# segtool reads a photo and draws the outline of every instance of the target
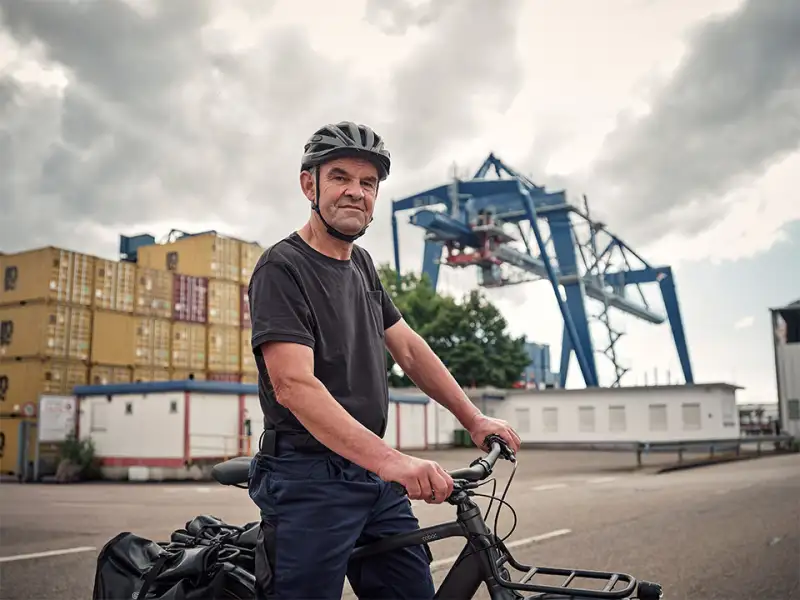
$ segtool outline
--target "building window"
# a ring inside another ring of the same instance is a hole
[[[626,419],[625,406],[609,406],[609,430],[613,432],[622,432],[626,431]]]
[[[125,414],[130,416],[133,412],[133,407],[132,402],[126,402],[125,407]]]
[[[530,419],[530,412],[529,408],[515,408],[515,414],[517,426],[517,433],[526,433],[530,432],[531,428]]]
[[[542,415],[543,426],[544,432],[550,433],[554,433],[558,431],[558,409],[554,407],[550,407],[546,408],[543,408]]]
[[[650,431],[666,431],[668,426],[667,417],[667,406],[664,404],[651,404],[649,407],[649,427]]]
[[[589,406],[587,407],[579,407],[578,411],[579,419],[579,432],[594,432],[595,428],[595,414],[594,407]]]
[[[800,400],[796,399],[791,399],[787,401],[788,417],[789,420],[800,420]]]
[[[174,414],[178,412],[178,405],[177,401],[173,400],[170,403],[170,414]]]
[[[682,406],[682,414],[683,430],[697,430],[701,429],[701,412],[699,403],[684,403]]]

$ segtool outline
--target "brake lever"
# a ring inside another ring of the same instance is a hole
[[[515,455],[509,446],[503,438],[496,434],[489,434],[484,441],[485,447],[491,448],[492,443],[497,442],[500,447],[500,456],[505,459],[511,462],[516,462],[516,458]]]

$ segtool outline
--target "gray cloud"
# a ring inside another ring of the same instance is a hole
[[[411,59],[399,68],[394,78],[392,113],[396,123],[402,124],[402,134],[395,143],[400,154],[405,157],[410,168],[420,168],[429,163],[445,147],[469,140],[480,126],[480,114],[482,110],[501,112],[507,109],[522,87],[521,58],[516,53],[516,20],[521,4],[520,0],[496,0],[490,3],[479,0],[458,0],[439,9],[439,21],[429,30],[425,40],[414,52]],[[476,40],[488,40],[482,44]]]
[[[472,114],[481,108],[473,102],[483,87],[500,89],[500,105],[514,96],[516,70],[514,66],[487,74],[498,62],[514,65],[512,3],[505,2],[492,12],[468,0],[414,22],[425,23],[431,40],[412,56],[392,81],[390,106],[349,68],[315,52],[303,31],[290,27],[256,30],[254,45],[237,49],[237,32],[219,32],[221,10],[236,10],[223,3],[189,0],[161,3],[157,12],[134,11],[125,1],[44,3],[6,0],[0,1],[0,35],[11,35],[25,58],[64,68],[69,84],[61,91],[23,82],[13,76],[17,63],[0,75],[0,169],[12,176],[0,178],[3,217],[0,228],[3,251],[12,251],[52,243],[113,255],[107,239],[76,238],[76,232],[98,229],[131,233],[125,223],[169,222],[173,220],[217,221],[221,230],[239,229],[243,236],[269,244],[301,223],[309,209],[298,189],[298,161],[304,139],[321,124],[346,118],[374,124],[391,143],[397,174],[381,193],[385,199],[368,238],[383,246],[389,238],[388,198],[417,190],[414,186],[440,183],[449,159],[429,160],[424,169],[415,168],[420,157],[435,158],[441,146],[478,134],[481,124]],[[271,9],[271,3],[251,2],[243,9],[247,27],[255,28]],[[414,95],[424,89],[425,121],[415,120]],[[481,48],[473,39],[492,39],[491,48]],[[486,28],[500,37],[485,37]],[[461,68],[462,59],[474,66]]]
[[[701,24],[691,38],[687,55],[673,77],[655,93],[649,114],[633,118],[621,118],[617,127],[608,137],[590,178],[598,196],[607,195],[613,201],[604,205],[605,212],[615,214],[634,230],[633,238],[652,240],[669,230],[695,234],[724,216],[727,207],[720,201],[724,193],[763,174],[768,167],[800,147],[800,4],[795,0],[747,0],[739,10],[723,18]]]

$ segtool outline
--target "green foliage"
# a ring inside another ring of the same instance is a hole
[[[81,440],[76,437],[72,432],[61,446],[61,458],[69,461],[79,467],[81,479],[100,479],[100,473],[99,462],[96,457],[94,442],[89,438]]]
[[[378,271],[383,284],[408,323],[430,345],[461,386],[489,386],[507,388],[517,381],[530,360],[524,346],[525,336],[515,338],[506,332],[507,323],[497,308],[477,290],[470,292],[460,302],[451,296],[436,294],[426,276],[419,277],[413,274],[402,275],[398,284],[395,270],[387,265],[380,265]],[[400,376],[391,369],[395,363],[389,355],[389,380],[391,386],[402,387],[415,385],[404,375]]]

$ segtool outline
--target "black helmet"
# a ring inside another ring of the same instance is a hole
[[[371,161],[378,169],[380,181],[388,177],[391,164],[390,153],[384,147],[383,139],[368,126],[345,121],[339,123],[326,125],[316,131],[305,145],[301,165],[301,170],[306,170],[334,159],[345,157],[361,157]]]
[[[373,163],[378,171],[379,178],[382,182],[388,177],[391,164],[390,153],[384,147],[383,139],[368,126],[360,125],[347,121],[343,121],[336,124],[329,124],[317,130],[305,145],[301,165],[301,172],[332,160],[346,157],[363,158]],[[329,225],[323,217],[319,209],[319,170],[316,170],[316,200],[312,205],[330,235],[338,239],[351,243],[364,234],[371,221],[357,234],[350,235],[340,232]]]

